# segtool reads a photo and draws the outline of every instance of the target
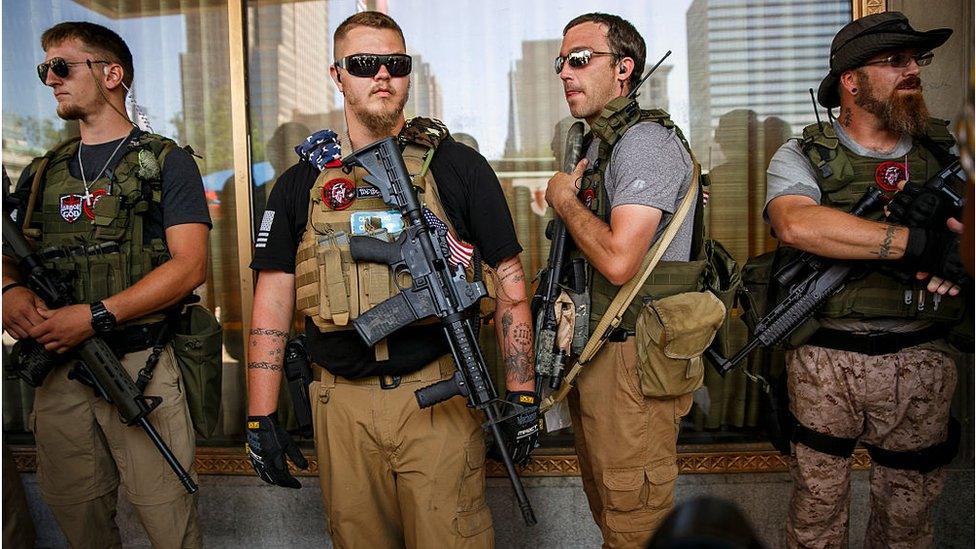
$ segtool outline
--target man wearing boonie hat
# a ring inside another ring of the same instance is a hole
[[[955,158],[949,152],[954,143],[944,121],[929,118],[923,97],[919,69],[932,62],[932,51],[949,39],[951,29],[916,31],[902,13],[888,12],[853,21],[838,32],[831,44],[830,71],[819,87],[818,102],[831,112],[829,123],[807,125],[801,138],[784,143],[769,163],[765,214],[781,243],[781,261],[800,250],[833,259],[872,260],[867,275],[851,281],[816,314],[819,327],[807,340],[794,339],[787,357],[790,409],[795,418],[791,472],[794,483],[785,536],[789,547],[839,547],[847,545],[851,454],[859,440],[872,456],[870,517],[865,538],[865,547],[924,547],[933,545],[933,529],[929,513],[943,486],[942,466],[952,460],[958,445],[958,424],[949,418],[949,406],[956,382],[956,369],[944,336],[966,316],[964,298],[955,282],[963,279],[957,237],[942,220],[928,221],[923,203],[933,199],[920,186]],[[864,219],[847,213],[869,189],[877,187],[894,199],[887,210],[906,222],[896,223],[878,208]]]

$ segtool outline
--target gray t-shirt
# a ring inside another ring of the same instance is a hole
[[[610,162],[605,175],[605,185],[612,209],[617,206],[631,204],[650,206],[664,212],[654,238],[654,242],[660,237],[690,187],[693,168],[691,158],[673,129],[668,129],[655,122],[648,121],[636,124],[627,131],[612,150]],[[667,261],[689,260],[695,209],[690,209],[678,232],[662,258]],[[599,139],[594,139],[587,151],[586,157],[592,167],[598,156]]]
[[[792,139],[782,145],[772,157],[767,172],[767,183],[766,206],[763,213],[768,223],[768,204],[778,196],[793,195],[809,196],[820,205],[821,194],[813,166],[807,156],[803,153],[798,140]],[[839,319],[822,319],[822,324],[830,328],[856,332],[869,332],[886,331],[903,333],[917,331],[931,324],[924,321],[909,321],[898,319],[881,319],[866,321]],[[856,154],[880,160],[903,159],[914,145],[910,135],[905,134],[891,151],[881,152],[863,147],[847,135],[840,124],[835,121],[833,127],[840,143]]]

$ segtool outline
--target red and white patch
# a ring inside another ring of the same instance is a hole
[[[60,197],[59,211],[62,218],[69,223],[74,223],[79,219],[82,213],[82,207],[83,197],[78,194],[68,194]]]
[[[328,181],[323,185],[322,192],[322,198],[325,204],[332,210],[339,211],[346,209],[351,206],[356,198],[356,188],[354,182],[345,178],[337,178]]]
[[[95,206],[101,197],[107,195],[108,193],[106,189],[94,189],[87,198],[83,197],[82,206],[83,212],[89,220],[95,220],[95,214],[94,210]]]
[[[589,188],[582,190],[579,194],[579,199],[587,208],[591,208],[596,196],[595,189]]]
[[[908,168],[906,163],[894,161],[885,161],[877,166],[875,175],[877,185],[883,190],[887,192],[898,192],[897,182],[901,181],[907,181],[909,178]]]

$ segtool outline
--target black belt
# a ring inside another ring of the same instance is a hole
[[[854,352],[874,356],[895,353],[903,349],[943,338],[945,333],[944,327],[934,326],[919,331],[906,333],[884,333],[858,334],[834,329],[820,328],[805,344],[821,347]]]
[[[104,337],[110,348],[112,348],[116,355],[120,357],[126,354],[145,350],[154,346],[161,331],[166,324],[166,320],[154,323],[140,324],[128,326],[113,332],[109,335]]]
[[[611,331],[607,341],[614,342],[624,342],[627,338],[635,335],[635,331],[622,328],[618,327]]]

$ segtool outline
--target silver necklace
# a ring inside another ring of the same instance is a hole
[[[85,193],[82,197],[84,201],[89,202],[92,196],[89,188],[101,177],[121,147],[129,138],[124,137],[116,147],[102,168],[89,184],[86,177],[81,155],[82,147],[82,142],[79,140],[78,152],[77,156],[83,184],[85,189]]]

